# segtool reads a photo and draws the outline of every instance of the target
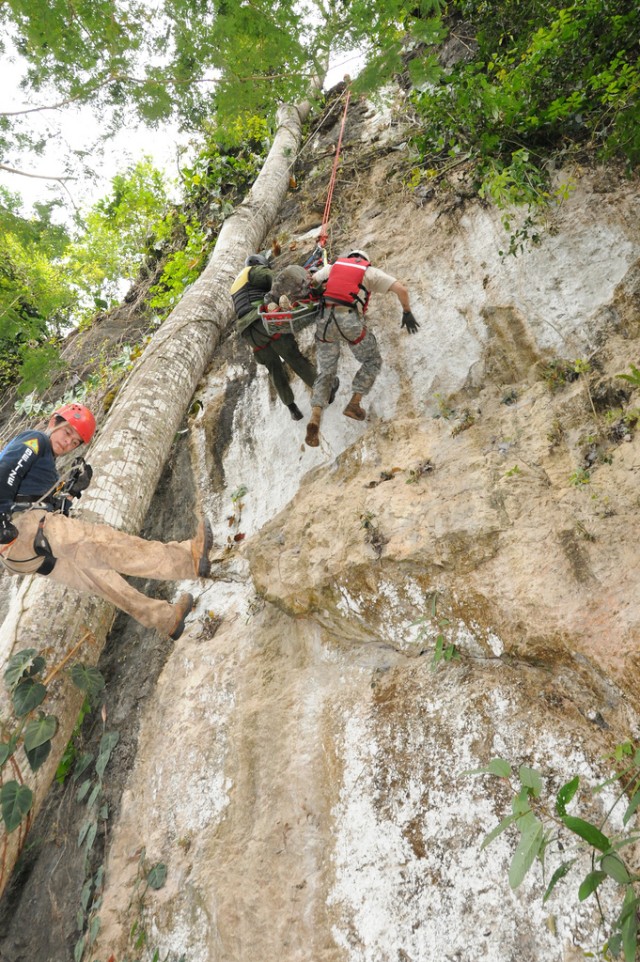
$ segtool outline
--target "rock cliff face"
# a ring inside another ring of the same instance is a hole
[[[543,905],[544,888],[573,845],[566,833],[548,843],[545,880],[538,865],[514,893],[506,877],[519,834],[512,828],[481,850],[482,838],[512,809],[505,779],[464,775],[498,757],[544,772],[543,797],[551,808],[558,788],[578,773],[582,784],[570,811],[597,822],[612,807],[616,782],[593,798],[590,789],[614,770],[604,758],[620,742],[640,737],[637,667],[640,618],[637,546],[640,390],[618,376],[640,359],[640,203],[636,185],[605,172],[574,172],[570,199],[550,216],[540,243],[514,258],[499,254],[507,242],[498,214],[452,191],[426,200],[404,188],[392,146],[402,135],[371,112],[350,130],[345,157],[369,156],[356,177],[342,183],[335,214],[334,254],[354,244],[408,285],[420,331],[413,338],[400,331],[400,308],[393,295],[374,297],[369,314],[385,360],[361,425],[342,416],[356,362],[344,352],[339,397],[323,418],[321,448],[312,450],[242,346],[232,341],[213,362],[199,393],[200,402],[149,518],[147,533],[170,537],[180,522],[170,515],[186,477],[198,488],[221,545],[213,582],[204,583],[190,628],[173,649],[159,650],[156,637],[120,619],[107,655],[109,727],[120,730],[126,750],[114,755],[109,818],[99,858],[74,856],[75,785],[41,822],[42,851],[8,894],[1,959],[67,959],[77,937],[72,924],[88,880],[104,866],[100,932],[86,959],[185,959],[191,962],[430,962],[434,959],[545,962],[579,960],[606,938],[593,900],[577,901],[577,884],[591,868],[584,854]],[[329,159],[310,169],[277,228],[284,264],[307,251]],[[149,865],[166,865],[166,884],[155,891],[142,882]],[[26,942],[23,928],[35,901],[46,924]],[[623,890],[611,880],[602,886],[602,906],[611,913]],[[296,402],[308,414],[309,391],[295,380]],[[606,830],[619,830],[624,805],[615,808]],[[311,352],[314,338],[308,330],[299,340]]]

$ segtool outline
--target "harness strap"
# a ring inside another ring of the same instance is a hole
[[[364,324],[360,333],[356,339],[352,340],[346,337],[340,328],[333,308],[331,308],[323,332],[323,336],[316,338],[323,343],[328,343],[326,335],[329,324],[333,321],[341,337],[351,345],[355,346],[361,342],[365,337],[367,333],[367,328]]]
[[[44,518],[39,521],[37,532],[34,539],[34,550],[37,556],[41,556],[45,559],[36,573],[43,575],[49,575],[57,563],[57,559],[53,554],[50,544],[44,533]]]
[[[276,340],[280,339],[282,337],[282,333],[276,333],[269,336],[269,343],[259,346],[255,346],[253,349],[253,353],[255,354],[269,346],[270,342]]]

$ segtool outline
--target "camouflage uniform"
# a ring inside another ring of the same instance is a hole
[[[352,308],[327,305],[316,323],[316,355],[319,374],[313,388],[311,403],[312,407],[326,407],[335,378],[342,344],[346,343],[360,365],[353,379],[352,392],[364,395],[369,393],[381,369],[382,360],[375,336],[365,323],[364,317],[357,305]],[[395,278],[376,268],[369,267],[363,277],[363,285],[370,292],[386,293],[395,282]],[[331,266],[326,266],[314,275],[313,285],[321,285],[328,277]]]
[[[253,351],[256,362],[265,366],[281,401],[287,406],[293,405],[294,397],[283,361],[309,386],[313,386],[317,373],[315,366],[301,353],[293,335],[289,333],[275,336],[267,334],[260,319],[258,308],[264,297],[269,291],[274,278],[273,271],[266,267],[254,266],[244,270],[236,279],[231,291],[237,311],[237,297],[247,291],[246,304],[241,307],[237,320],[237,329],[242,338]]]

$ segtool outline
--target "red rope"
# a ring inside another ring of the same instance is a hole
[[[350,89],[347,87],[343,116],[331,175],[329,184],[327,200],[325,206],[320,233],[318,240],[320,247],[324,248],[328,237],[327,231],[332,200],[340,154],[343,136],[350,96]]]

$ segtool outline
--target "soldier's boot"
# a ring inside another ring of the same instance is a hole
[[[360,402],[363,394],[354,393],[348,404],[344,409],[343,414],[348,417],[360,421],[366,420],[366,411],[361,407]]]
[[[307,425],[305,441],[306,444],[311,447],[315,447],[319,446],[319,431],[322,414],[322,407],[316,406],[312,408],[311,417]]]
[[[298,421],[303,419],[303,415],[298,407],[295,402],[293,402],[287,406],[293,420]]]

